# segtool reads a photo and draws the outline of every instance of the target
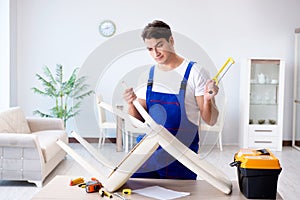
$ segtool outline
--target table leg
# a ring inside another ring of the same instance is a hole
[[[122,120],[118,115],[117,117],[117,126],[116,130],[117,128],[116,133],[116,147],[117,145],[116,150],[118,152],[123,151],[123,140],[122,136],[123,138],[122,132],[123,128],[122,126],[123,122],[122,124]],[[121,109],[122,111],[123,107],[124,106],[117,105],[117,109]]]

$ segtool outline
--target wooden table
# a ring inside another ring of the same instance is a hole
[[[117,123],[116,132],[116,151],[119,152],[123,151],[123,130],[122,132],[123,128],[123,119],[118,116],[116,116],[117,120],[116,118]],[[121,105],[117,105],[117,109],[119,109],[123,110],[123,106]]]
[[[233,180],[233,189],[231,194],[227,195],[221,192],[209,184],[205,181],[201,180],[185,180],[155,179],[131,179],[117,192],[121,195],[122,188],[139,189],[144,188],[150,186],[159,186],[177,191],[184,192],[190,192],[190,195],[180,199],[188,199],[192,200],[207,199],[215,199],[219,200],[224,199],[233,199],[235,200],[240,199],[247,200],[240,191],[237,182]],[[91,200],[110,199],[106,197],[102,198],[99,193],[86,193],[84,189],[77,186],[69,186],[69,182],[73,178],[69,176],[56,176],[31,199],[34,200],[53,200],[57,199],[66,200]],[[131,200],[139,199],[143,199],[145,200],[150,198],[133,193],[129,196]],[[277,199],[282,199],[278,193],[277,194]],[[112,200],[113,199],[120,199],[119,197],[113,196]]]

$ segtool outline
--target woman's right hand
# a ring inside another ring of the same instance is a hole
[[[123,94],[123,97],[125,101],[129,104],[132,104],[134,100],[138,99],[137,98],[136,94],[134,92],[133,88],[128,88],[127,90],[126,88]]]

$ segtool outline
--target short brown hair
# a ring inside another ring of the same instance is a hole
[[[152,21],[154,22],[148,24],[144,29],[141,35],[143,39],[143,40],[147,39],[156,38],[154,39],[164,38],[168,41],[169,39],[172,35],[171,29],[169,25],[162,21],[156,20]]]

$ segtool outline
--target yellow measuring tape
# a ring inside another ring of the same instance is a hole
[[[227,60],[219,70],[217,73],[212,79],[213,80],[217,83],[215,84],[218,85],[219,81],[220,81],[231,66],[231,65],[235,63],[235,62],[232,57],[229,57]],[[226,70],[222,75],[218,81],[218,78],[219,76],[225,68],[226,68]],[[225,67],[229,64],[230,62],[230,64],[227,68]]]
[[[215,81],[216,85],[218,85],[221,80],[224,76],[231,66],[231,65],[235,63],[235,62],[230,56],[227,60],[219,70],[217,73],[217,74],[211,79]],[[226,67],[226,69],[225,71],[219,79],[218,78],[219,76]],[[211,90],[207,93],[212,94],[213,94],[213,91]],[[230,62],[230,65],[228,65],[229,64]],[[227,64],[228,66],[227,68]]]

